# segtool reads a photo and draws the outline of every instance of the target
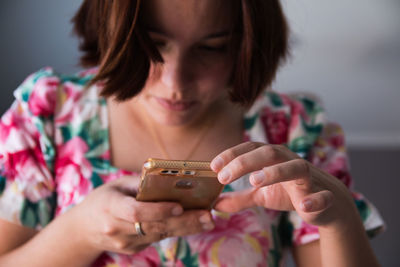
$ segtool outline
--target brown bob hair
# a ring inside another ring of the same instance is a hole
[[[151,62],[162,64],[163,60],[155,45],[153,44],[141,22],[139,14],[141,0],[85,0],[72,20],[74,31],[80,39],[80,49],[83,53],[80,62],[83,67],[99,67],[97,75],[92,79],[91,84],[101,81],[103,85],[102,95],[106,97],[112,96],[121,101],[126,100],[138,94],[143,88],[148,77]],[[234,16],[238,18],[232,28],[232,32],[236,37],[231,39],[234,43],[231,47],[234,64],[230,82],[232,88],[229,94],[232,101],[246,107],[250,106],[261,92],[271,84],[275,77],[278,68],[288,54],[288,26],[280,4],[279,0],[230,0],[226,3],[233,5]]]

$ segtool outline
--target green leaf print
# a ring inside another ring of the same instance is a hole
[[[5,188],[6,184],[6,178],[2,176],[0,176],[0,197],[3,192]]]
[[[257,120],[258,116],[258,114],[253,115],[255,116],[249,117],[244,118],[244,129],[247,130],[251,129],[253,127]]]
[[[356,199],[354,200],[357,207],[359,213],[363,221],[365,221],[371,212],[366,203],[364,200],[358,200]]]
[[[60,75],[61,82],[63,83],[68,82],[68,81],[73,83],[76,84],[83,86],[87,85],[90,80],[94,78],[92,77],[95,75],[88,75],[83,77],[75,75]]]
[[[198,266],[198,253],[192,254],[191,253],[190,247],[185,239],[181,238],[180,238],[178,242],[179,242],[177,254],[177,259],[182,261],[183,265],[187,267],[194,267]]]
[[[276,226],[272,225],[271,228],[271,235],[272,233],[274,247],[269,250],[268,263],[269,263],[268,266],[273,267],[279,267],[280,265],[280,260],[282,257],[281,248],[280,237],[279,239],[278,229]]]
[[[294,152],[302,154],[307,154],[311,148],[322,131],[323,126],[321,125],[323,124],[311,125],[306,124],[303,120],[302,124],[305,131],[305,135],[301,136],[298,137],[290,141],[288,145],[289,149],[293,151]]]
[[[93,155],[88,155],[90,153],[87,153],[88,158],[89,161],[92,166],[93,170],[94,171],[98,173],[104,174],[108,173],[108,169],[110,165],[110,161],[102,158],[100,158],[97,156],[101,154]]]
[[[28,102],[31,92],[32,91],[23,91],[21,94],[22,99],[24,102]]]
[[[72,139],[72,131],[71,127],[67,126],[61,126],[60,129],[61,134],[64,142],[66,142],[71,139]]]
[[[231,185],[227,184],[229,185],[225,185],[222,192],[224,193],[229,192],[233,192],[234,191]]]
[[[49,69],[43,68],[36,72],[32,78],[32,83],[34,84],[38,83],[36,82],[43,77],[45,77],[56,76],[53,70],[51,69]],[[32,88],[31,86],[30,88]]]
[[[311,146],[313,141],[314,141],[312,137],[307,135],[305,136],[301,136],[294,139],[288,144],[289,149],[296,153],[307,154]]]
[[[267,92],[267,96],[268,96],[271,102],[275,107],[279,107],[283,106],[283,102],[280,96],[277,94],[273,92]]]
[[[37,211],[40,225],[44,226],[48,224],[53,218],[54,214],[54,210],[57,204],[56,201],[56,194],[53,194],[53,196],[46,199],[41,199],[37,204]]]
[[[92,172],[91,182],[92,182],[94,188],[95,188],[103,184],[103,182],[101,178],[96,172]]]
[[[45,199],[43,199],[37,202],[32,202],[27,199],[24,200],[22,207],[20,216],[20,220],[23,225],[28,227],[35,228],[39,225],[43,227],[47,225],[53,218],[56,205],[56,194],[54,193],[53,195]]]

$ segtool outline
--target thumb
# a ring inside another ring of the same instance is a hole
[[[253,189],[250,189],[241,191],[234,192],[224,193],[220,195],[214,207],[215,210],[223,212],[227,212],[231,213],[240,211],[251,207],[256,206],[254,195],[255,190]]]
[[[117,179],[114,181],[113,181],[115,186],[122,192],[125,194],[132,195],[136,196],[140,183],[140,177],[135,175],[128,175]]]
[[[327,190],[324,190],[319,192],[311,194],[304,198],[301,202],[300,207],[303,212],[316,212],[325,210],[331,206],[334,198],[334,196],[332,192]]]

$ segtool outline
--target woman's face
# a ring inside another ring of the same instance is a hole
[[[158,124],[173,126],[181,126],[186,125],[212,112],[217,108],[228,103],[228,85],[232,69],[232,57],[228,50],[233,17],[227,4],[222,0],[145,0],[141,9],[144,25],[163,58],[165,63],[151,64],[149,77],[144,88],[136,98]]]

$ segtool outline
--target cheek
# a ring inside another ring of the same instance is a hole
[[[228,89],[232,70],[232,64],[228,62],[221,61],[211,65],[211,64],[206,68],[202,68],[202,70],[197,72],[197,77],[198,87],[203,91],[209,91],[214,94],[218,92],[227,92],[227,87]]]

